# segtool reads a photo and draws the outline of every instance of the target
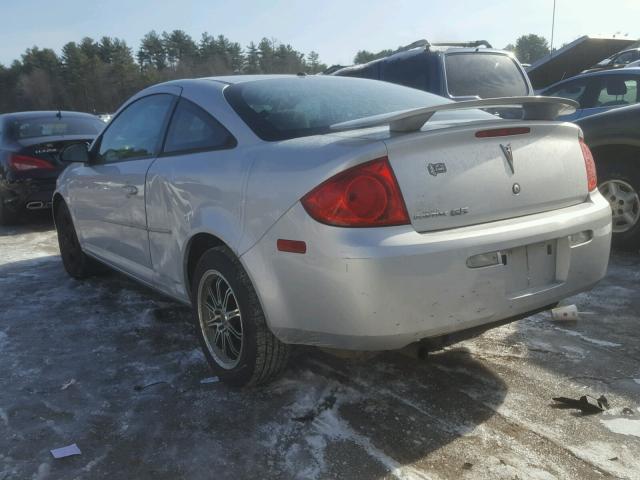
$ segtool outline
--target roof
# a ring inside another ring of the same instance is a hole
[[[633,76],[635,75],[640,76],[640,67],[629,67],[631,68],[626,68],[605,70],[601,70],[577,75],[560,81],[543,89],[546,90],[561,84],[578,79],[597,77]]]
[[[12,112],[5,113],[0,115],[1,116],[6,118],[10,117],[15,118],[38,118],[50,116],[53,117],[57,116],[59,111],[63,118],[66,116],[73,117],[87,117],[85,116],[95,117],[95,115],[89,113],[72,111],[64,111],[53,110],[49,111],[34,111]]]
[[[251,81],[268,80],[272,79],[285,78],[297,77],[299,75],[291,74],[261,74],[257,75],[230,75],[224,76],[204,77],[199,80],[207,80],[220,82],[228,84],[234,84],[245,83]]]
[[[512,55],[508,51],[478,46],[476,47],[461,47],[453,45],[431,45],[427,47],[419,47],[400,51],[381,58],[375,59],[366,63],[349,66],[330,72],[330,75],[336,75],[338,71],[342,73],[352,71],[356,71],[379,63],[402,60],[420,55],[428,55],[458,53],[487,53],[505,55]]]

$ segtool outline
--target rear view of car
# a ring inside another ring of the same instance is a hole
[[[148,88],[126,103],[82,158],[61,175],[53,202],[62,261],[70,275],[80,279],[92,273],[96,259],[192,306],[201,344],[214,373],[232,385],[265,383],[285,367],[291,344],[300,344],[358,350],[391,350],[425,339],[435,342],[462,334],[469,335],[550,307],[564,298],[592,287],[606,273],[611,237],[611,209],[597,190],[594,162],[575,125],[552,121],[558,115],[575,109],[575,101],[530,96],[458,102],[386,82],[328,76],[241,76],[177,81]],[[520,107],[524,120],[503,120],[480,109]]]
[[[59,155],[63,148],[70,144],[82,142],[91,142],[105,125],[93,115],[74,112],[41,111],[43,112],[25,112],[0,115],[0,224],[9,224],[18,221],[26,210],[38,210],[50,208],[57,177],[66,165],[60,160]]]

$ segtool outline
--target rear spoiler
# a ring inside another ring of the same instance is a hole
[[[579,106],[577,102],[567,99],[554,97],[532,96],[515,97],[484,99],[446,103],[434,106],[393,112],[356,119],[331,125],[331,130],[342,131],[388,125],[392,132],[411,132],[420,130],[424,125],[436,112],[469,109],[490,109],[500,107],[523,107],[523,120],[552,120],[561,115],[573,114]]]

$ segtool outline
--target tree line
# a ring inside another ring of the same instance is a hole
[[[0,64],[0,113],[14,111],[48,109],[76,110],[97,113],[112,112],[127,98],[137,91],[149,85],[178,78],[199,77],[216,75],[272,73],[317,73],[326,69],[326,65],[320,62],[319,55],[312,51],[307,55],[274,39],[263,38],[258,44],[251,42],[246,48],[222,35],[214,36],[204,32],[198,42],[181,30],[160,33],[152,31],[144,36],[136,53],[121,39],[104,37],[97,41],[87,37],[78,42],[70,42],[64,45],[59,54],[48,48],[29,47],[20,58],[7,67]]]

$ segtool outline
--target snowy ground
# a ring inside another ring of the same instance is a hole
[[[581,310],[595,312],[574,324],[556,325],[545,313],[495,330],[419,361],[397,352],[366,360],[342,360],[314,350],[302,351],[280,381],[259,390],[237,391],[218,383],[200,384],[209,374],[190,324],[189,311],[115,274],[77,283],[66,276],[59,260],[54,230],[47,223],[0,230],[0,479],[91,479],[104,478],[205,479],[283,478],[434,479],[553,479],[640,478],[640,295],[640,256],[613,256],[608,278],[592,292],[571,299]],[[612,408],[606,414],[589,416],[551,407],[553,396],[575,396],[606,394]],[[54,460],[48,450],[75,442],[83,455]]]

